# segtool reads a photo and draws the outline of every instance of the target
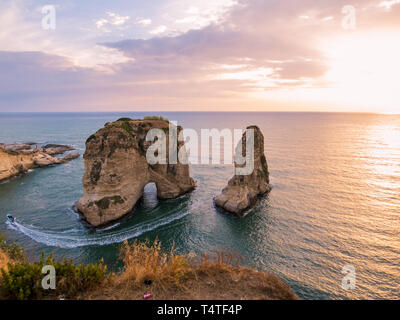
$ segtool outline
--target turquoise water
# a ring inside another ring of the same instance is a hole
[[[212,199],[225,185],[234,172],[231,166],[191,165],[191,174],[197,180],[198,188],[192,193],[175,200],[157,201],[155,185],[147,185],[144,198],[136,213],[106,230],[94,231],[83,226],[72,207],[82,194],[83,158],[62,165],[35,170],[0,185],[0,230],[7,239],[19,241],[31,258],[38,257],[42,251],[53,252],[59,257],[69,257],[80,263],[95,262],[103,257],[108,265],[118,268],[118,247],[124,239],[154,240],[158,236],[166,249],[174,244],[180,253],[211,251],[215,248],[228,248],[242,255],[244,264],[274,273],[285,280],[300,297],[306,299],[339,299],[344,298],[365,299],[400,298],[400,116],[363,114],[296,113],[157,113],[177,122],[186,128],[201,129],[222,128],[239,129],[254,123],[260,127],[265,137],[265,150],[270,170],[273,191],[244,218],[240,219],[221,214],[214,209]],[[0,142],[8,143],[29,141],[74,145],[83,155],[85,139],[106,123],[122,116],[138,118],[152,113],[76,114],[0,114]],[[347,291],[342,288],[342,268],[346,264],[356,268],[356,289]],[[18,223],[15,228],[6,223],[5,213],[14,213]]]

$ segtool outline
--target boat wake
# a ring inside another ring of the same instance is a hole
[[[104,229],[99,232],[89,233],[87,230],[86,233],[82,233],[82,229],[75,229],[60,231],[42,229],[31,225],[25,225],[17,221],[13,223],[6,222],[8,229],[14,230],[23,234],[35,241],[50,246],[64,248],[73,248],[89,246],[98,246],[107,245],[115,243],[120,243],[126,240],[137,237],[145,233],[169,224],[184,217],[189,214],[189,211],[178,212],[178,213],[136,224],[121,230],[116,230],[117,228]]]

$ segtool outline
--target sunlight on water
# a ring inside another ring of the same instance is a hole
[[[120,242],[126,239],[154,240],[157,236],[168,250],[174,243],[179,252],[204,252],[219,248],[229,248],[243,256],[245,264],[263,270],[275,273],[286,281],[302,299],[337,299],[346,298],[365,299],[400,298],[400,235],[399,231],[400,197],[400,116],[364,114],[270,113],[170,113],[161,115],[185,127],[197,130],[217,128],[243,129],[252,124],[258,125],[264,133],[266,158],[270,169],[272,192],[265,198],[242,220],[219,213],[211,200],[226,184],[234,172],[231,166],[192,165],[191,174],[197,181],[198,188],[189,195],[171,201],[157,201],[155,185],[147,185],[144,198],[135,213],[111,227],[97,231],[86,228],[71,208],[82,195],[81,180],[84,168],[82,158],[61,166],[39,169],[0,185],[0,214],[13,213],[17,219],[16,225],[1,223],[0,230],[7,239],[19,241],[30,257],[38,257],[41,251],[54,251],[58,257],[68,256],[80,263],[94,262],[104,257],[106,263],[116,268]],[[75,145],[83,153],[86,138],[106,123],[124,116],[139,118],[145,114],[114,114],[2,115],[0,119],[0,142],[32,141]],[[342,268],[346,265],[355,266],[357,284],[355,290],[344,290]]]

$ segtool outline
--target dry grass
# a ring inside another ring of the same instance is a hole
[[[124,263],[124,270],[119,277],[122,282],[131,284],[139,284],[146,280],[150,280],[154,282],[179,282],[179,279],[189,270],[189,262],[186,256],[174,254],[176,253],[173,247],[170,252],[164,252],[161,248],[161,243],[157,240],[152,244],[147,241],[145,242],[134,242],[131,246],[126,242],[123,243],[121,250],[121,258]]]
[[[143,299],[143,294],[151,292],[153,299],[168,300],[188,299],[203,300],[247,299],[251,300],[268,299],[297,299],[296,295],[279,279],[273,275],[239,266],[240,258],[232,252],[216,250],[213,254],[205,254],[198,256],[193,254],[185,255],[177,255],[173,249],[167,253],[162,251],[160,243],[157,239],[154,243],[144,242],[135,242],[130,245],[126,242],[122,245],[121,258],[124,263],[124,269],[121,273],[111,277],[98,289],[78,297],[80,299],[99,299],[103,300],[122,299],[126,300],[137,299]]]
[[[7,264],[12,262],[12,261],[6,253],[0,248],[0,270],[3,269],[6,271],[8,270]]]
[[[143,299],[143,294],[152,293],[152,299],[165,300],[183,300],[187,299],[198,300],[256,300],[281,299],[286,300],[297,299],[296,295],[280,279],[273,275],[240,266],[241,258],[229,251],[216,250],[211,254],[196,255],[192,253],[187,255],[176,254],[173,248],[167,252],[163,251],[160,243],[157,239],[154,243],[146,242],[123,243],[120,256],[124,264],[124,268],[120,274],[112,274],[98,286],[92,290],[79,294],[75,299],[118,300],[134,300]],[[7,263],[14,261],[0,247],[0,268],[7,269]]]

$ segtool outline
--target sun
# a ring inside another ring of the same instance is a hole
[[[308,86],[278,89],[273,91],[254,92],[253,96],[258,99],[270,99],[277,104],[283,101],[294,107],[298,106],[309,111],[318,110],[348,112],[367,112],[393,114],[400,114],[400,51],[399,30],[395,31],[384,31],[369,33],[346,32],[339,35],[332,35],[316,42],[315,46],[321,50],[327,62],[327,72]]]
[[[329,70],[325,77],[326,81],[333,87],[333,96],[331,98],[341,104],[347,104],[349,107],[354,106],[362,108],[369,111],[391,113],[400,113],[400,65],[399,61],[400,53],[400,47],[399,34],[392,32],[381,32],[358,35],[348,35],[326,41],[324,50],[326,55],[330,62]]]

